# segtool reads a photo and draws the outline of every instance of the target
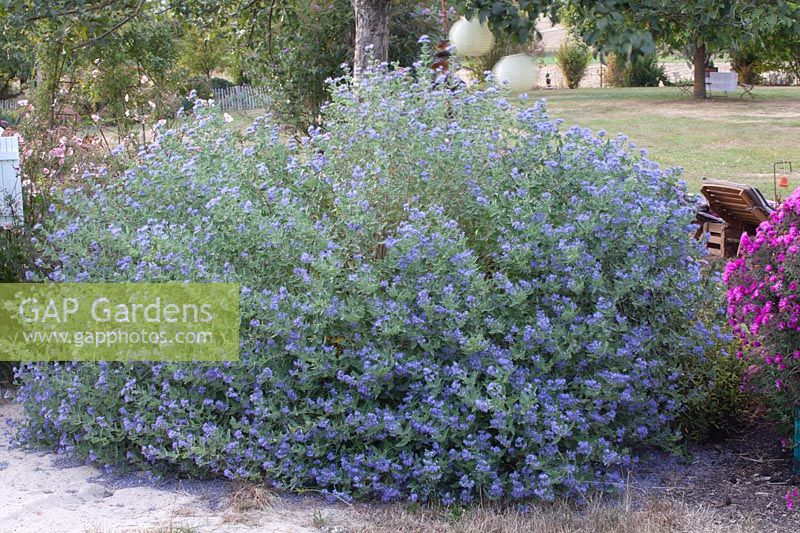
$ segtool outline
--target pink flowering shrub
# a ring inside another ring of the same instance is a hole
[[[735,332],[742,341],[743,349],[737,355],[741,358],[746,357],[751,366],[745,377],[747,385],[765,394],[775,414],[784,422],[788,422],[793,406],[800,397],[800,294],[799,285],[800,275],[800,191],[795,191],[771,217],[760,225],[755,237],[745,237],[742,257],[728,264],[724,278],[727,285],[728,316]]]
[[[18,126],[12,131],[5,133],[19,135],[20,145],[20,169],[24,194],[25,225],[30,228],[48,216],[48,208],[56,200],[57,192],[69,188],[80,188],[86,185],[86,172],[94,173],[103,167],[110,171],[115,164],[115,160],[109,157],[110,147],[99,137],[94,134],[86,134],[74,125],[63,125],[49,126],[45,117],[38,113],[32,104],[27,104],[22,109],[22,116]]]

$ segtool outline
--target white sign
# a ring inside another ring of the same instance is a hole
[[[736,92],[738,85],[738,74],[735,72],[709,72],[707,80],[708,89],[712,92]]]

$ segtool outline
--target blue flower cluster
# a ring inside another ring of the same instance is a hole
[[[195,118],[157,136],[119,181],[100,179],[92,190],[69,191],[43,231],[40,263],[55,281],[235,281],[242,284],[241,362],[228,364],[114,363],[30,364],[20,370],[20,396],[29,417],[23,438],[106,463],[124,462],[183,474],[266,480],[287,489],[314,487],[342,497],[469,502],[477,498],[550,499],[559,493],[582,495],[590,488],[617,482],[635,447],[669,440],[669,423],[682,406],[681,370],[688,359],[702,357],[704,348],[696,311],[701,300],[699,250],[687,229],[694,215],[678,177],[633,152],[624,137],[610,140],[575,127],[561,134],[540,101],[528,107],[513,105],[495,89],[455,89],[424,74],[378,68],[360,79],[334,82],[324,124],[299,140],[285,140],[267,118],[259,120],[243,135],[226,129],[221,118],[199,107]]]

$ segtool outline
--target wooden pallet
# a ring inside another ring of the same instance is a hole
[[[726,223],[708,223],[703,224],[703,232],[708,234],[707,248],[709,255],[713,257],[729,258],[738,256],[741,238],[744,232],[741,229],[732,227]]]

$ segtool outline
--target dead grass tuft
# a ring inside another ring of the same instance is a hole
[[[276,502],[276,497],[264,484],[242,483],[236,489],[229,498],[229,509],[239,512],[260,511],[271,507]]]
[[[277,501],[277,497],[264,485],[260,484],[243,482],[238,484],[236,488],[228,498],[226,511],[223,518],[224,521],[230,523],[253,523],[253,514],[271,509]]]

